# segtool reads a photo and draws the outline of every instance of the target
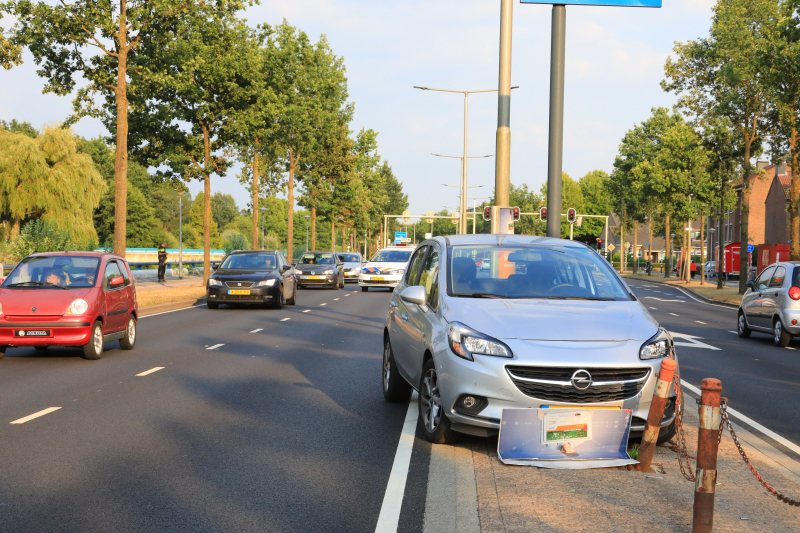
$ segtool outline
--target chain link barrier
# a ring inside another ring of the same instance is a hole
[[[694,482],[696,478],[690,459],[697,460],[688,453],[683,422],[685,403],[680,384],[680,377],[676,374],[673,385],[676,396],[676,434],[672,441],[671,450],[678,454],[678,460],[681,473],[686,480]],[[723,397],[720,404],[721,419],[718,440],[720,444],[726,426],[739,453],[746,465],[763,487],[780,501],[792,506],[800,507],[800,501],[788,497],[779,492],[766,482],[752,464],[738,439],[727,414],[727,398]]]

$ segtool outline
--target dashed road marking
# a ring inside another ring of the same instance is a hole
[[[290,320],[292,318],[287,318],[289,317],[281,319],[281,322]]]
[[[334,298],[334,302],[335,301],[339,300],[339,298]]]
[[[786,349],[795,350],[796,350],[796,348],[788,346],[787,345]]]
[[[165,368],[166,367],[155,367],[151,369],[137,374],[136,373],[136,377],[140,377],[145,376],[158,371]]]
[[[307,313],[311,311],[309,310],[311,309],[302,311],[303,313]]]
[[[327,303],[322,303],[319,305],[323,306],[327,305]]]
[[[345,297],[350,296],[350,294],[346,294]]]
[[[263,330],[263,328],[258,328],[260,329],[256,329],[252,331],[249,332],[251,333],[255,333],[259,332]]]
[[[695,320],[695,322],[700,324],[707,325],[707,323],[697,320]]]
[[[658,309],[654,307],[650,307],[650,309],[655,310],[656,310]]]
[[[225,345],[223,344],[218,344],[216,345],[211,346],[205,349],[209,350],[215,350]]]
[[[737,334],[738,336],[738,332],[736,331],[731,331],[729,330],[730,333]]]
[[[61,407],[52,407],[45,409],[38,412],[11,422],[9,424],[22,424],[55,411],[61,409]]]
[[[670,312],[669,314],[673,316],[680,316],[680,315],[673,313]]]

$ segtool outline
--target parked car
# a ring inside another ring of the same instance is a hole
[[[328,252],[315,251],[311,252],[305,252],[298,260],[296,265],[298,286],[302,288],[310,286],[326,286],[332,289],[339,289],[343,287],[345,282],[344,269],[344,264],[334,252]]]
[[[539,408],[543,406],[632,409],[631,436],[643,434],[662,358],[677,358],[671,335],[663,329],[605,260],[593,249],[577,241],[515,235],[464,235],[432,238],[419,245],[402,280],[392,296],[384,330],[383,389],[386,401],[406,401],[412,388],[419,392],[420,430],[433,443],[452,442],[461,433],[488,436],[498,431],[503,408]],[[658,439],[662,443],[675,435],[675,396],[671,391]],[[473,257],[491,256],[492,272],[478,272]]]
[[[716,261],[708,261],[704,266],[704,273],[707,279],[711,279],[717,275]]]
[[[780,262],[765,268],[755,281],[747,280],[746,285],[749,290],[743,295],[738,312],[737,332],[741,338],[749,338],[754,331],[771,334],[775,345],[781,347],[787,347],[794,335],[800,334],[800,274],[800,262]]]
[[[362,268],[363,259],[360,253],[352,252],[337,253],[339,260],[343,263],[343,267],[345,282],[352,281],[357,282]]]
[[[270,305],[279,309],[285,304],[295,305],[297,298],[297,289],[294,270],[280,251],[236,251],[227,256],[217,270],[210,276],[207,287],[207,305],[209,309],[217,309],[220,304],[247,304]]]
[[[138,315],[135,287],[128,265],[124,258],[113,254],[93,252],[54,252],[33,254],[23,259],[0,285],[0,358],[11,347],[32,347],[43,350],[53,346],[74,346],[83,348],[83,357],[92,360],[101,359],[105,343],[119,339],[121,349],[130,350],[135,347]]]
[[[364,265],[359,276],[358,282],[363,292],[367,292],[369,287],[373,287],[394,289],[400,282],[405,274],[408,262],[416,246],[390,246],[375,253],[368,263]]]

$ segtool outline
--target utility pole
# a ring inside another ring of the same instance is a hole
[[[511,135],[510,124],[511,78],[513,4],[515,0],[501,0],[499,66],[498,99],[498,124],[496,134],[495,202],[495,207],[491,221],[492,233],[508,233],[508,220],[501,221],[499,207],[509,207],[510,175],[510,139]]]
[[[548,213],[561,214],[562,186],[564,93],[566,13],[566,5],[554,5],[552,9],[550,84],[549,137],[548,162],[547,201]],[[547,225],[547,236],[553,238],[560,238],[561,228],[560,216],[553,216],[548,218]]]

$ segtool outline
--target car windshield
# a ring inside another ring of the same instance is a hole
[[[361,257],[359,254],[351,253],[346,253],[342,254],[338,254],[340,261],[345,262],[361,262]]]
[[[334,254],[329,252],[314,252],[312,253],[306,253],[301,256],[298,264],[307,265],[329,265],[334,264]]]
[[[573,299],[630,301],[631,297],[602,257],[588,248],[582,248],[533,245],[481,245],[453,246],[450,250],[449,280],[451,295],[465,297],[482,297],[512,299]],[[488,258],[489,268],[481,268]]]
[[[34,288],[51,288],[55,286],[72,289],[93,287],[97,281],[100,262],[100,257],[60,256],[31,256],[22,260],[2,284],[2,288],[15,288],[19,287]]]
[[[408,262],[413,250],[380,250],[372,257],[371,262],[384,262],[403,263]]]
[[[238,270],[265,271],[274,270],[277,264],[277,260],[274,253],[247,253],[245,254],[232,254],[225,259],[220,267],[221,269]]]

